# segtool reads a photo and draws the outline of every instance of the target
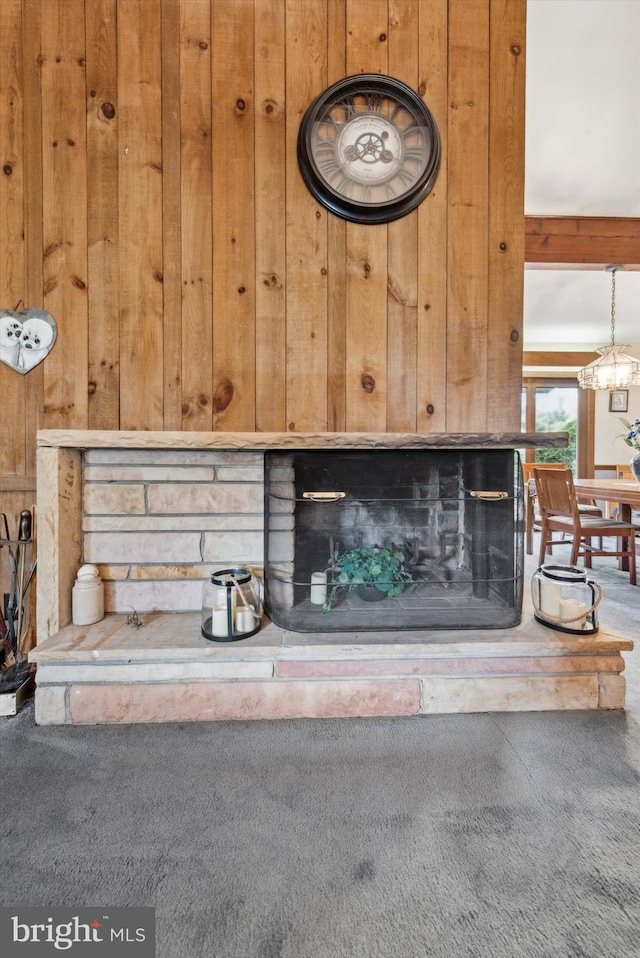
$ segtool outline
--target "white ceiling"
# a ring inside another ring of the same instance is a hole
[[[525,211],[527,215],[640,216],[640,0],[528,0],[525,189]],[[611,277],[603,271],[565,271],[525,270],[524,349],[587,349],[610,343]],[[640,272],[616,273],[616,343],[640,344]]]

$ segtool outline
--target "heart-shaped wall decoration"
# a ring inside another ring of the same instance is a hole
[[[0,361],[19,373],[24,375],[44,360],[54,346],[58,334],[54,319],[47,311],[34,307],[30,307],[21,312],[13,310],[0,309]]]

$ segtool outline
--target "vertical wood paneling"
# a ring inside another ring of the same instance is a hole
[[[256,6],[255,41],[255,103],[256,252],[256,428],[260,431],[283,431],[286,427],[286,185],[283,173],[286,166],[285,135],[285,0],[266,0]]]
[[[24,213],[26,268],[24,301],[29,305],[43,307],[44,297],[43,266],[43,203],[41,61],[41,22],[39,0],[25,0],[23,7],[23,24],[22,28],[24,93],[23,151],[24,173]],[[24,386],[26,394],[24,436],[26,452],[26,475],[35,477],[36,446],[35,437],[44,420],[44,381],[45,365],[41,364],[28,374],[28,379]]]
[[[388,431],[416,431],[417,336],[418,212],[416,210],[388,225],[388,270],[387,285],[388,307],[388,374],[386,427]],[[416,90],[418,86],[418,73],[419,31],[417,30],[419,5],[417,0],[391,0],[389,8],[389,74]]]
[[[181,152],[182,209],[181,224],[182,250],[182,346],[183,428],[204,431],[212,429],[212,380],[213,376],[212,357],[213,332],[212,325],[213,268],[212,249],[212,232],[211,29],[209,4],[196,0],[183,0],[181,7],[181,41],[180,74],[182,145]]]
[[[0,4],[0,118],[4,168],[0,182],[0,304],[46,306],[58,321],[59,340],[48,359],[25,376],[0,366],[0,399],[3,417],[0,475],[34,475],[36,429],[41,425],[97,428],[417,431],[493,430],[518,427],[522,314],[525,0],[3,0]],[[400,78],[421,94],[438,123],[443,157],[435,187],[416,211],[386,226],[350,225],[315,202],[299,174],[296,146],[300,121],[311,100],[330,83],[359,72],[383,73]]]
[[[419,253],[417,308],[417,432],[444,432],[446,428],[447,311],[448,118],[448,0],[421,0],[418,21],[420,70],[418,88],[435,119],[441,140],[441,160],[439,173],[433,189],[418,209],[418,248]]]
[[[346,233],[346,303],[347,406],[346,427],[348,431],[386,431],[387,369],[387,251],[388,229],[387,225],[369,225],[348,223]],[[388,0],[347,0],[347,70],[349,75],[364,72],[388,74]]]
[[[117,21],[116,0],[86,0],[87,119],[88,235],[88,276],[90,295],[88,303],[88,426],[97,429],[115,429],[119,428],[120,346],[118,314],[119,294],[118,259],[118,119],[116,59],[117,51]]]
[[[286,8],[286,37],[287,51],[286,74],[287,122],[286,138],[287,222],[287,428],[293,430],[327,429],[327,220],[329,213],[314,200],[304,184],[297,165],[296,148],[299,124],[306,109],[317,93],[327,85],[327,0],[309,0],[304,4],[288,0]]]
[[[43,167],[44,306],[56,320],[58,331],[57,344],[48,357],[45,369],[45,425],[50,428],[80,428],[88,422],[87,376],[88,362],[87,165],[84,0],[51,0],[42,6],[41,36],[43,64],[42,93]]]
[[[217,0],[212,7],[213,69],[213,176],[214,210],[213,245],[215,282],[214,289],[214,423],[218,429],[253,430],[255,423],[255,252],[254,129],[254,7],[252,0]]]
[[[447,400],[447,431],[486,430],[487,364],[487,312],[488,94],[488,74],[489,0],[449,0],[449,97],[450,105],[448,131],[448,231]]]
[[[388,66],[389,12],[389,0],[345,0],[347,33],[347,71],[349,75],[364,73],[377,73],[386,74]]]
[[[524,126],[521,120],[524,114],[525,87],[524,56],[526,25],[526,0],[491,0],[490,56],[489,199],[489,234],[488,369],[487,426],[489,430],[507,428],[516,430],[520,428],[519,397],[522,379],[522,353],[524,230]]]
[[[329,431],[344,431],[346,427],[346,318],[344,306],[346,293],[346,222],[339,217],[329,216],[327,222],[328,253],[327,258],[328,282],[327,311],[327,393],[328,412],[327,427]],[[327,85],[337,82],[346,75],[346,12],[344,0],[328,0],[327,11]]]
[[[25,258],[23,197],[24,193],[23,130],[23,96],[22,12],[19,0],[0,4],[0,60],[4,65],[0,81],[0,129],[2,133],[2,148],[0,182],[0,301],[6,308],[13,308],[24,296],[26,263]],[[26,464],[26,451],[24,437],[26,383],[19,373],[0,363],[0,415],[1,431],[0,452],[1,458],[0,467],[5,475],[18,475],[24,473]]]
[[[161,128],[160,41],[161,8],[158,0],[118,0],[118,37],[119,165],[120,236],[119,253],[121,337],[121,429],[163,429],[163,409],[162,176]]]
[[[182,427],[183,408],[182,397],[182,358],[183,354],[181,232],[182,222],[181,187],[181,97],[180,82],[181,0],[163,0],[161,7],[162,133],[162,245],[163,267],[163,373],[164,380],[163,413],[164,429],[179,431]]]
[[[5,67],[0,77],[0,128],[2,132],[2,169],[0,175],[0,234],[4,238],[0,250],[0,295],[3,303],[14,303],[23,297],[25,262],[23,237],[24,219],[22,200],[24,188],[24,166],[22,153],[24,137],[23,120],[23,63],[22,40],[22,10],[20,0],[9,0],[0,5],[0,56]]]

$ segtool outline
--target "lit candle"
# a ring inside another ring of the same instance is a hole
[[[574,621],[560,622],[565,625],[569,628],[579,630],[584,629],[586,622],[586,605],[577,599],[563,599],[560,603],[560,620],[566,620],[570,619]]]
[[[229,625],[226,605],[223,606],[214,606],[212,610],[211,633],[216,636],[229,636]]]
[[[558,618],[560,614],[561,590],[561,584],[542,579],[540,582],[540,610],[543,614],[553,618]]]
[[[310,601],[314,604],[321,605],[326,601],[327,595],[327,572],[313,572],[311,575],[311,580]]]

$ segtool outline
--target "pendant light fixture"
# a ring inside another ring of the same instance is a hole
[[[624,352],[629,345],[615,345],[615,275],[620,266],[608,266],[604,269],[611,274],[611,342],[609,346],[601,347],[596,350],[601,356],[578,372],[578,382],[580,387],[607,390],[625,388],[634,385],[640,385],[640,361]]]

